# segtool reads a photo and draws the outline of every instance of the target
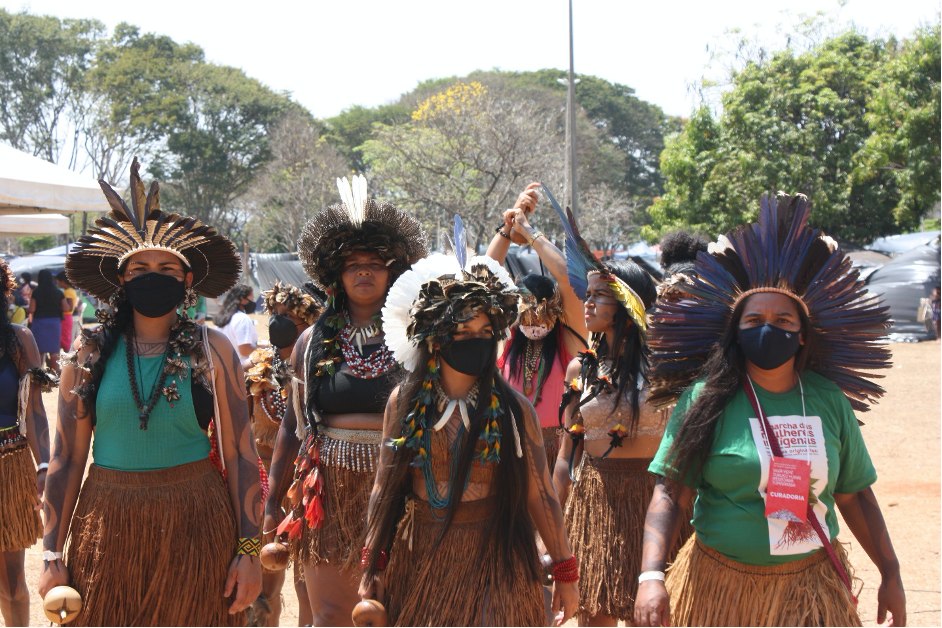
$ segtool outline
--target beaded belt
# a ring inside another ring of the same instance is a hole
[[[27,445],[27,440],[26,436],[20,433],[18,425],[3,429],[0,429],[0,457],[7,455]]]
[[[321,427],[319,431],[320,449],[320,458],[323,464],[362,473],[375,473],[382,436],[382,430],[361,430]]]

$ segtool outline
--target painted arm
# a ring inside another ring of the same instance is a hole
[[[222,456],[225,462],[227,484],[240,538],[259,539],[260,481],[257,455],[254,444],[249,417],[243,371],[236,354],[226,336],[214,329],[207,329],[203,331],[210,334],[210,347],[215,375],[215,390],[219,413],[218,419],[222,436]],[[231,562],[223,596],[228,598],[235,590],[235,598],[229,610],[234,613],[245,609],[256,599],[261,590],[261,565],[257,556],[237,554]]]
[[[883,515],[872,489],[869,487],[856,493],[848,494],[834,494],[835,502],[850,530],[879,570],[881,575],[881,582],[878,592],[877,624],[884,624],[888,610],[894,626],[905,626],[907,621],[905,593],[900,574],[900,566],[887,529]]]
[[[295,387],[301,386],[302,400],[304,389],[299,382],[303,377],[304,370],[303,366],[304,352],[310,332],[310,328],[302,333],[296,342],[290,360],[295,375],[288,384],[288,393],[286,413],[277,433],[269,475],[269,495],[265,505],[263,528],[266,532],[275,530],[285,517],[282,505],[286,493],[291,484],[294,474],[294,463],[302,443],[297,436],[297,423],[306,419],[297,416],[294,403]]]
[[[32,383],[25,413],[25,418],[27,425],[27,439],[36,464],[48,463],[50,459],[48,422],[42,397],[42,387]],[[42,359],[33,336],[28,329],[17,325],[14,329],[23,353],[22,358],[24,367],[21,372],[43,367]],[[48,471],[37,471],[37,493],[41,503]]]
[[[564,507],[567,502],[571,481],[569,473],[569,460],[574,447],[578,447],[575,460],[577,467],[584,446],[581,440],[577,445],[568,434],[563,434],[561,438],[561,446],[553,470],[553,485],[560,503]],[[579,398],[574,398],[564,411],[564,426],[569,430],[576,422],[576,408]],[[567,367],[565,379],[566,385],[580,375],[581,364],[578,358],[574,358]]]
[[[93,427],[90,414],[75,391],[87,381],[91,374],[81,366],[90,355],[94,361],[98,352],[86,347],[77,356],[78,362],[64,365],[61,372],[55,441],[45,489],[43,550],[62,553],[79,494],[90,448]],[[68,585],[70,580],[68,571],[63,560],[44,562],[43,571],[40,577],[39,592],[42,597],[54,586]]]
[[[661,477],[657,481],[651,501],[646,514],[643,539],[642,562],[641,567],[642,571],[665,571],[670,550],[674,545],[681,523],[680,513],[685,512],[694,496],[694,490],[680,483]],[[670,609],[669,598],[664,582],[657,580],[647,580],[639,585],[634,611],[634,623],[638,626],[667,626],[670,621]]]
[[[388,399],[384,413],[382,444],[380,448],[377,472],[368,502],[366,527],[367,533],[363,546],[381,550],[385,548],[375,548],[371,523],[374,515],[375,509],[381,498],[382,487],[389,469],[392,467],[394,453],[391,447],[384,445],[391,439],[399,436],[403,427],[397,417],[398,396],[401,388],[396,387]],[[358,592],[361,599],[374,599],[382,602],[384,597],[384,583],[382,571],[371,572],[364,570]]]

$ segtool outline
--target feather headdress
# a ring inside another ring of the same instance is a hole
[[[426,232],[414,217],[388,203],[368,198],[366,178],[362,176],[354,176],[352,185],[346,178],[336,180],[342,203],[329,206],[309,220],[304,227],[297,244],[299,257],[306,272],[322,289],[328,290],[338,283],[344,261],[351,253],[360,251],[376,253],[384,260],[391,273],[390,281],[395,279],[413,263],[429,254]]]
[[[609,271],[595,256],[580,234],[572,211],[568,208],[564,211],[546,185],[541,183],[542,188],[561,219],[566,235],[566,246],[567,272],[572,288],[580,299],[585,300],[589,275],[600,274],[619,302],[625,309],[642,336],[646,333],[647,325],[644,302],[629,285]]]
[[[229,290],[239,279],[242,269],[241,260],[231,242],[208,225],[204,225],[197,219],[164,212],[160,209],[159,186],[155,180],[147,193],[139,173],[140,165],[135,157],[131,166],[130,185],[131,207],[102,179],[99,183],[112,209],[107,215],[96,220],[94,225],[78,241],[78,246],[67,258],[65,268],[69,281],[76,287],[106,302],[120,287],[118,279],[119,270],[129,257],[142,251],[157,250],[173,254],[186,264],[194,275],[192,287],[203,296],[216,297]]]
[[[748,296],[761,292],[778,292],[792,297],[807,316],[815,335],[816,347],[806,366],[840,386],[855,409],[863,411],[885,392],[869,378],[880,376],[862,371],[889,367],[889,351],[883,342],[889,325],[888,309],[868,294],[855,269],[833,239],[807,225],[810,207],[806,197],[781,195],[777,198],[762,197],[758,223],[738,227],[709,246],[709,253],[698,253],[695,275],[683,287],[686,297],[675,301],[659,300],[652,318],[652,330],[647,344],[652,349],[653,374],[649,403],[662,404],[673,402],[685,388],[699,378],[706,359],[732,323],[735,310]]]
[[[426,342],[433,353],[435,343],[442,344],[449,342],[459,323],[468,322],[479,312],[488,313],[498,338],[506,338],[510,327],[517,320],[519,294],[509,274],[499,263],[487,256],[467,257],[466,238],[460,218],[456,216],[454,245],[455,255],[435,254],[420,260],[400,276],[390,289],[382,314],[385,342],[396,358],[408,371],[415,371],[419,364],[421,342]]]
[[[304,321],[309,325],[313,324],[321,312],[322,304],[315,295],[304,289],[288,284],[277,281],[271,289],[262,293],[265,310],[273,314],[279,304],[284,305],[288,311]]]

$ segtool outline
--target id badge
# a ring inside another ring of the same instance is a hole
[[[765,517],[772,519],[778,519],[801,523],[806,523],[810,486],[810,472],[811,466],[810,461],[773,456],[770,465],[769,477],[766,493],[766,506]]]

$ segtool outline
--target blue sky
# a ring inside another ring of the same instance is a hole
[[[33,0],[29,2],[0,0],[0,8],[63,17],[95,17],[111,28],[123,20],[182,42],[191,41],[203,47],[210,61],[238,67],[276,90],[285,90],[319,117],[329,117],[352,105],[374,106],[394,100],[424,79],[465,74],[476,69],[530,70],[568,67],[567,0],[520,2],[512,0],[439,1],[278,2],[216,2],[168,0],[163,2],[95,0]],[[737,28],[775,42],[778,25],[794,23],[802,15],[822,10],[836,14],[844,22],[852,22],[872,36],[905,36],[920,24],[938,20],[939,3],[933,0],[848,0],[841,8],[836,2],[790,1],[646,2],[574,0],[575,70],[633,87],[639,97],[661,106],[670,115],[688,115],[695,103],[687,87],[707,71],[708,47],[718,45],[727,29]]]

